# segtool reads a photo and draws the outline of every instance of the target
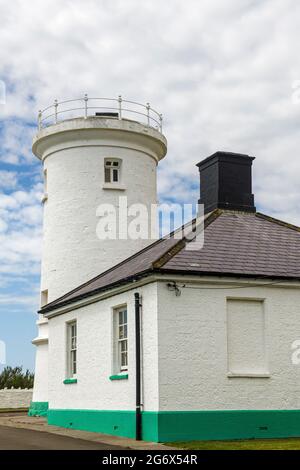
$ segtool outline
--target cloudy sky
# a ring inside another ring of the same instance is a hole
[[[167,201],[171,193],[180,202],[195,201],[198,196],[198,175],[194,164],[217,149],[247,153],[257,157],[254,166],[254,190],[259,210],[300,225],[300,91],[300,66],[299,39],[300,3],[296,0],[173,0],[166,2],[159,0],[38,0],[11,2],[0,0],[0,78],[6,85],[6,104],[0,104],[0,336],[7,344],[7,362],[11,365],[22,364],[33,369],[34,349],[29,342],[35,335],[35,316],[38,300],[41,227],[41,169],[31,152],[31,140],[35,130],[37,111],[58,99],[80,97],[86,92],[93,96],[122,97],[142,102],[148,101],[164,115],[165,123],[164,130],[169,142],[168,156],[159,169],[159,188],[161,200]]]

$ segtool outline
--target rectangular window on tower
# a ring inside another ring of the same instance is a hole
[[[77,370],[77,323],[78,322],[74,321],[67,324],[67,374],[68,378],[76,378]]]
[[[119,308],[114,311],[114,372],[117,373],[124,372],[128,370],[128,334],[127,311],[127,307],[126,306]]]
[[[118,160],[110,159],[106,159],[105,162],[105,183],[119,183],[120,181],[120,174],[121,162]]]

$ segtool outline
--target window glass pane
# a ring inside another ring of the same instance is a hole
[[[127,352],[123,353],[121,355],[121,367],[126,367],[127,365]]]
[[[111,183],[111,178],[110,174],[111,176],[110,170],[109,168],[105,168],[105,182],[109,183],[110,181]]]
[[[127,323],[127,310],[124,310],[123,314],[124,312],[124,323]]]
[[[111,161],[106,161],[105,165],[108,167],[111,166],[112,161],[111,163]]]
[[[118,182],[118,171],[117,169],[113,169],[113,182]]]
[[[113,166],[118,167],[119,166],[119,162],[113,162]]]
[[[77,368],[77,356],[76,351],[73,351],[73,371],[72,369],[73,374],[76,374]]]

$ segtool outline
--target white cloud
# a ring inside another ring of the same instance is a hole
[[[0,194],[0,275],[17,276],[23,275],[28,276],[34,275],[39,271],[41,252],[41,233],[42,209],[40,201],[41,191],[41,185],[37,184],[28,190],[18,190],[8,194]]]
[[[120,92],[126,98],[144,102],[148,101],[164,115],[164,130],[169,142],[168,157],[160,164],[159,186],[160,200],[177,199],[186,202],[195,202],[198,198],[198,171],[194,164],[216,150],[227,150],[248,153],[257,157],[254,166],[256,203],[260,210],[285,220],[300,224],[300,159],[298,154],[300,146],[300,106],[292,103],[293,82],[300,79],[300,57],[298,52],[300,4],[289,0],[201,0],[162,2],[158,0],[116,0],[112,2],[107,0],[40,0],[5,2],[0,0],[1,27],[0,32],[0,68],[0,79],[7,81],[7,104],[0,107],[1,129],[0,161],[13,165],[14,173],[7,175],[0,171],[0,187],[11,191],[0,195],[0,256],[2,272],[36,272],[39,258],[41,212],[38,200],[41,190],[37,173],[31,191],[18,188],[16,180],[17,165],[32,165],[31,141],[34,129],[26,124],[35,120],[38,110],[52,103],[55,98],[62,99],[82,96],[87,91],[89,95],[117,97]]]
[[[3,120],[3,124],[0,127],[0,137],[1,141],[0,152],[0,163],[2,162],[15,165],[22,163],[30,163],[34,161],[34,158],[31,151],[31,143],[34,130],[27,125],[26,122],[18,121],[12,119]],[[17,96],[14,96],[13,100],[17,100]],[[14,107],[11,111],[14,116]],[[24,119],[28,118],[27,117],[26,113],[23,118]],[[7,109],[5,105],[3,109]]]
[[[0,304],[7,305],[14,305],[19,304],[31,307],[32,306],[36,306],[38,303],[38,297],[37,295],[33,296],[17,296],[19,297],[8,295],[0,295]]]
[[[12,189],[16,187],[17,183],[17,173],[12,171],[0,170],[0,190],[3,189]]]

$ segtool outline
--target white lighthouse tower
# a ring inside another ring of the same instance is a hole
[[[148,105],[144,106],[135,102],[119,99],[89,98],[85,95],[83,99],[55,103],[39,114],[39,129],[33,143],[33,152],[43,163],[45,190],[43,199],[44,209],[44,227],[41,281],[41,306],[50,302],[130,256],[150,243],[151,238],[123,239],[100,238],[96,231],[99,220],[99,207],[108,204],[118,209],[120,202],[120,196],[126,196],[128,205],[139,203],[148,209],[149,215],[151,205],[157,203],[157,164],[166,154],[167,142],[162,133],[162,117]],[[48,404],[48,321],[41,316],[38,321],[38,336],[32,341],[36,346],[36,362],[33,400],[30,410],[31,415],[46,415]]]

